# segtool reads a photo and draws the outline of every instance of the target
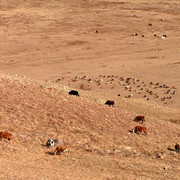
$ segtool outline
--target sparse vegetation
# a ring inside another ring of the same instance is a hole
[[[131,0],[124,1],[98,0],[85,1],[81,0],[48,0],[25,0],[1,0],[0,31],[1,38],[0,49],[1,56],[0,61],[0,122],[1,126],[0,133],[0,179],[95,179],[99,180],[112,179],[179,179],[180,173],[179,161],[180,157],[179,151],[180,137],[180,98],[179,51],[180,33],[179,8],[180,2],[176,0],[153,0],[149,1]],[[140,125],[144,127],[145,135],[139,127],[135,133],[131,130]],[[47,148],[47,142],[50,138],[50,144]]]
[[[104,104],[98,103],[93,100],[89,100],[83,97],[79,98],[69,96],[67,92],[62,88],[55,88],[53,83],[44,84],[40,84],[41,82],[35,81],[22,77],[18,77],[1,75],[1,84],[0,88],[1,94],[1,102],[0,106],[1,112],[1,129],[13,133],[13,139],[11,144],[3,140],[0,143],[3,150],[0,157],[6,162],[9,168],[14,169],[8,177],[14,177],[21,166],[19,164],[31,157],[31,166],[35,167],[40,166],[35,163],[37,159],[41,158],[40,162],[46,161],[44,167],[49,168],[54,168],[64,170],[61,168],[67,166],[71,169],[76,169],[77,172],[82,172],[69,164],[75,164],[82,170],[84,169],[87,173],[87,166],[83,166],[86,160],[90,166],[95,163],[96,170],[91,170],[100,178],[104,176],[100,169],[103,167],[106,174],[118,176],[119,173],[126,173],[133,169],[132,173],[132,177],[136,176],[136,168],[138,171],[142,170],[141,176],[147,175],[151,177],[157,177],[161,177],[161,173],[155,176],[152,176],[152,171],[157,173],[160,171],[155,169],[154,165],[160,163],[169,168],[173,165],[180,156],[171,155],[172,151],[168,151],[167,147],[170,146],[179,139],[179,125],[174,126],[173,124],[151,118],[147,118],[144,124],[148,130],[148,136],[140,135],[127,132],[138,124],[134,120],[135,114],[119,108],[110,108]],[[60,157],[64,163],[55,167],[56,158],[48,157],[53,154],[53,150],[47,150],[45,146],[40,145],[45,144],[48,138],[61,139],[69,145],[70,153],[60,153]],[[13,163],[18,165],[15,169],[9,165],[12,157],[6,154],[11,154],[14,158]],[[159,163],[156,156],[160,157],[157,152],[162,152],[166,154],[162,159]],[[149,173],[143,170],[147,162],[152,164],[148,166]],[[133,168],[129,168],[128,162],[131,162]],[[47,89],[52,86],[53,93]],[[168,177],[171,178],[173,176],[167,172]],[[136,164],[132,161],[136,157]],[[173,171],[177,173],[178,167]],[[32,176],[37,177],[38,172]],[[123,169],[120,164],[125,164]],[[17,159],[21,154],[21,160]],[[52,165],[47,164],[53,161]],[[88,174],[89,179],[92,176]],[[47,87],[42,89],[41,86]],[[77,160],[72,160],[73,157]]]

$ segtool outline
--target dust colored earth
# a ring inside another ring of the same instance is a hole
[[[12,133],[13,139],[9,141],[4,138],[0,140],[0,179],[100,179],[104,180],[117,179],[179,179],[180,175],[180,154],[175,152],[175,143],[180,144],[180,47],[180,2],[176,0],[86,0],[40,0],[0,0],[0,90],[1,94],[0,101],[0,121],[1,127],[0,131]],[[147,135],[133,133],[132,129],[136,126],[143,126],[147,128]],[[54,151],[58,144],[67,145],[68,150],[56,155]],[[55,140],[55,147],[46,148],[46,142],[49,138]],[[143,124],[134,121],[135,116],[146,116]],[[79,91],[79,97],[67,95],[71,89]],[[104,104],[108,100],[112,100],[116,103],[114,107],[110,107]]]

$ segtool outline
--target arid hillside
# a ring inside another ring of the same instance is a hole
[[[1,179],[85,179],[154,179],[159,179],[163,178],[172,179],[178,179],[180,170],[179,165],[180,155],[175,153],[174,148],[175,143],[179,141],[180,133],[180,125],[149,117],[146,117],[145,125],[148,131],[147,135],[142,134],[138,135],[130,132],[138,123],[132,121],[137,114],[122,109],[118,107],[110,107],[101,102],[103,99],[96,100],[86,97],[84,93],[80,91],[80,97],[67,95],[69,90],[67,87],[59,86],[53,83],[34,81],[24,77],[7,75],[1,74],[0,88],[1,94],[0,114],[1,130],[13,133],[13,139],[11,142],[7,140],[1,140],[0,145],[1,151],[0,155],[1,165]],[[55,148],[48,148],[44,145],[49,138],[55,139],[69,146],[69,153],[65,152],[60,155],[52,155]]]
[[[103,179],[179,179],[180,171],[180,155],[175,152],[175,144],[180,142],[180,45],[180,0],[170,0],[81,0],[1,0],[0,5],[0,101],[0,113],[1,131],[6,131],[13,134],[13,141],[0,140],[0,179]],[[55,139],[57,143],[67,145],[70,153],[65,152],[60,155],[53,155],[55,148],[46,148],[46,141],[50,138]],[[131,133],[132,128],[141,124],[133,121],[136,116],[145,116],[145,121],[143,125],[147,128],[147,135]],[[80,97],[71,96],[67,93],[72,89],[78,90]],[[115,101],[115,107],[110,107],[104,104],[108,100]]]

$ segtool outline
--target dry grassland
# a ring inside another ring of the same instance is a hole
[[[72,1],[68,0],[44,0],[40,1],[34,0],[1,0],[0,5],[0,57],[0,117],[1,131],[11,132],[13,136],[13,141],[0,140],[0,179],[107,179],[179,179],[180,173],[179,159],[180,155],[175,152],[174,147],[175,143],[180,143],[180,47],[180,2],[176,0],[137,0],[133,1],[109,0],[76,0]],[[49,138],[55,139],[68,146],[69,153],[65,152],[60,155],[51,155],[56,147],[48,148],[44,145]],[[139,135],[129,132],[140,123],[132,121],[136,115],[144,115],[147,121],[142,125],[147,127],[148,135]],[[72,89],[77,89],[81,97],[69,96],[68,92]],[[115,101],[115,108],[103,104],[109,99]],[[168,36],[163,39],[163,35]]]

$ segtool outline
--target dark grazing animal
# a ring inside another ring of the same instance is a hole
[[[176,153],[179,153],[180,151],[180,145],[178,144],[176,144],[175,147]]]
[[[107,100],[105,104],[113,107],[115,104],[115,102],[111,100]]]
[[[7,132],[0,132],[0,139],[4,138],[5,139],[11,140],[12,138],[12,134]]]
[[[141,120],[142,123],[142,125],[145,120],[145,116],[136,116],[134,119],[135,122],[140,122]]]
[[[74,90],[71,90],[69,93],[69,95],[79,96],[79,95],[78,91]]]
[[[140,132],[144,132],[145,135],[147,135],[147,128],[145,127],[140,126],[136,126],[132,131],[137,134],[142,133]]]

